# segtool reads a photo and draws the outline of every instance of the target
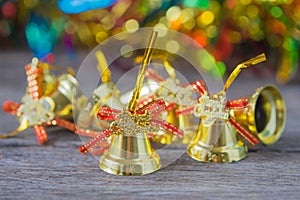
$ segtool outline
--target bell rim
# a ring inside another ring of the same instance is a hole
[[[255,104],[253,104],[255,107],[259,96],[263,91],[268,89],[272,91],[268,91],[270,92],[274,92],[276,93],[276,97],[279,97],[281,103],[282,109],[281,111],[282,117],[281,125],[277,128],[277,124],[275,132],[270,135],[266,136],[264,134],[266,128],[259,132],[257,129],[257,124],[255,119],[254,121],[254,125],[256,134],[260,141],[265,145],[270,145],[275,143],[279,140],[283,133],[286,125],[286,107],[285,102],[282,95],[280,91],[276,86],[272,84],[269,84],[262,87],[261,87],[255,92],[256,96],[256,97],[253,103]],[[276,103],[276,111],[278,110],[277,105],[279,103]],[[279,114],[276,114],[276,121],[278,121],[277,116]]]

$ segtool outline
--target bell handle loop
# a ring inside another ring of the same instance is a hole
[[[140,93],[145,76],[148,65],[150,62],[152,55],[154,49],[153,49],[158,33],[157,31],[153,31],[150,38],[149,42],[145,51],[145,53],[143,59],[141,63],[141,66],[139,70],[137,78],[136,83],[131,100],[130,100],[128,108],[130,112],[134,113],[136,109],[136,105],[140,96]]]
[[[262,62],[266,60],[266,57],[264,53],[262,53],[257,56],[246,61],[236,66],[236,67],[231,73],[229,77],[228,77],[223,89],[221,92],[222,94],[226,94],[226,93],[228,89],[237,77],[241,71],[241,70],[249,67]]]

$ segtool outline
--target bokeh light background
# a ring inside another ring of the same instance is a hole
[[[0,52],[18,50],[20,49],[31,52],[33,56],[41,58],[60,49],[59,53],[72,57],[76,56],[76,52],[83,50],[90,50],[98,44],[110,36],[126,30],[133,31],[140,27],[164,27],[184,33],[191,37],[204,47],[216,61],[219,71],[225,76],[234,67],[231,63],[237,60],[242,61],[252,57],[262,52],[267,53],[268,61],[265,68],[261,70],[253,69],[249,72],[263,76],[269,74],[274,75],[277,81],[282,84],[297,80],[299,60],[300,22],[300,0],[293,0],[230,0],[226,1],[212,0],[115,0],[103,1],[112,5],[103,9],[84,9],[88,11],[71,14],[64,13],[59,9],[57,0],[0,0]],[[173,52],[180,47],[176,42],[168,43],[168,48]],[[122,49],[127,51],[131,47],[127,46]]]

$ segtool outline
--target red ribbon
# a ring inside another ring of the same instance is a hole
[[[99,131],[95,131],[86,129],[82,129],[78,128],[75,124],[67,120],[59,118],[55,118],[55,119],[44,123],[40,125],[37,125],[33,126],[34,131],[36,135],[38,142],[41,144],[45,143],[48,139],[48,135],[47,134],[44,126],[59,126],[66,129],[76,133],[76,134],[84,136],[93,137],[94,137],[100,133]],[[10,114],[15,115],[17,114],[17,111],[21,104],[12,101],[8,101],[4,103],[2,107],[4,111]]]
[[[165,102],[162,100],[153,100],[153,101],[136,110],[136,114],[145,114],[145,112],[150,111],[150,121],[151,125],[160,127],[161,128],[181,138],[183,137],[184,132],[172,124],[164,120],[157,118],[165,109]],[[119,128],[115,126],[113,126],[101,132],[94,138],[87,143],[78,148],[79,150],[82,154],[86,154],[88,152],[95,153],[95,148],[99,147],[102,143],[104,141],[109,137],[115,132],[116,132],[120,129]],[[122,111],[106,107],[101,107],[97,113],[97,117],[102,120],[115,120],[116,115]]]
[[[205,93],[208,93],[208,91],[203,80],[200,80],[187,84],[182,85],[182,87],[185,87],[192,86],[194,90],[195,90],[202,95]],[[165,80],[164,77],[160,76],[160,75],[150,68],[148,68],[146,73],[146,77],[149,79],[156,81],[158,83],[160,83],[164,81]]]
[[[230,109],[231,110],[241,110],[248,106],[248,99],[246,98],[242,98],[238,99],[229,101],[226,102],[226,107]]]
[[[99,132],[99,134],[91,140],[77,149],[83,154],[85,154],[89,152],[92,152],[95,147],[99,146],[101,147],[102,142],[106,141],[106,139],[110,137],[112,134],[111,130],[110,129],[106,129],[105,131]]]
[[[6,101],[3,105],[2,107],[3,111],[8,113],[12,115],[16,115],[17,113],[18,108],[22,105],[16,102],[10,101]]]
[[[148,68],[146,72],[146,75],[145,76],[149,79],[153,80],[159,83],[165,80],[164,77],[160,76],[160,75],[150,68]]]
[[[257,145],[260,142],[258,138],[256,137],[246,129],[242,126],[236,121],[235,120],[232,116],[231,118],[230,116],[229,121],[242,136],[249,142],[253,145]]]
[[[257,145],[259,142],[258,138],[251,133],[251,132],[241,125],[231,116],[230,116],[228,120],[231,125],[235,128],[240,135],[241,135],[249,142],[253,145]],[[227,101],[225,105],[225,109],[228,110],[240,110],[244,109],[249,106],[248,105],[248,99],[246,98],[242,98],[234,100],[228,101]],[[183,108],[176,110],[176,115],[187,115],[193,113],[194,109],[194,106],[188,106],[190,107]],[[208,94],[206,87],[205,89],[204,81],[203,84],[200,80],[200,82],[197,82],[191,83],[195,89],[196,87],[200,94],[204,94],[205,92]]]
[[[64,128],[83,136],[94,137],[100,133],[100,132],[96,131],[77,128],[75,124],[69,121],[63,119],[57,118],[41,124],[34,125],[33,128],[38,141],[41,144],[45,143],[48,139],[48,134],[47,136],[46,130],[44,126],[54,126],[56,125]],[[37,100],[43,96],[43,70],[39,62],[34,70],[30,64],[25,66],[25,69],[27,77],[28,87],[28,91],[30,96],[33,100]],[[11,101],[6,101],[3,105],[2,107],[3,111],[4,111],[12,115],[17,115],[18,110],[21,105],[19,103]],[[51,61],[52,57],[50,56],[51,57],[47,57],[48,61]]]
[[[209,94],[207,89],[205,85],[205,82],[203,80],[199,80],[194,82],[193,82],[186,85],[185,86],[185,87],[192,86],[194,90],[195,90],[202,95],[206,93]]]

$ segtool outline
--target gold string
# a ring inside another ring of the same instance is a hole
[[[3,139],[12,137],[18,134],[28,128],[28,124],[26,120],[24,121],[26,122],[21,123],[19,127],[16,129],[7,134],[1,135],[0,134],[0,139]]]
[[[174,79],[176,78],[176,74],[174,69],[167,58],[167,54],[165,53],[162,53],[158,54],[152,55],[152,60],[163,60],[163,64],[167,73],[170,75],[168,76]],[[143,57],[144,56],[138,56],[135,58],[135,62],[138,63],[142,61]]]
[[[141,63],[141,66],[139,70],[136,82],[135,88],[134,88],[132,97],[129,103],[129,108],[128,106],[129,111],[133,112],[135,111],[137,102],[140,96],[140,93],[145,76],[146,70],[151,59],[153,51],[154,44],[156,40],[157,36],[158,33],[155,31],[153,31],[150,38],[149,42],[145,51],[145,53],[143,59]]]
[[[226,82],[222,91],[223,95],[224,94],[226,93],[228,89],[234,81],[241,71],[241,70],[249,67],[264,61],[266,60],[266,57],[264,53],[262,53],[257,56],[242,63],[238,65],[237,66],[232,72],[228,78]]]

